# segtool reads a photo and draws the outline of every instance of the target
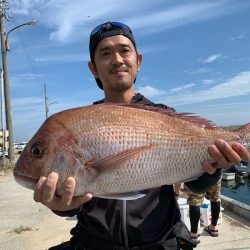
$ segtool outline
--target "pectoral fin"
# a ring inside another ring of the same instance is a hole
[[[91,160],[86,162],[85,167],[85,169],[93,178],[98,176],[99,175],[104,172],[111,171],[114,169],[117,169],[123,166],[125,162],[139,156],[143,153],[150,150],[151,150],[159,145],[146,145],[148,146],[143,146],[126,150],[116,154],[112,155],[100,160],[96,161]]]

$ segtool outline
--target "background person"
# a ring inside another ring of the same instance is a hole
[[[202,204],[204,197],[209,200],[210,200],[211,216],[211,221],[210,225],[205,227],[204,230],[212,236],[215,237],[219,236],[218,235],[218,231],[216,228],[217,223],[219,218],[220,210],[220,206],[221,204],[220,199],[221,181],[221,177],[216,184],[208,188],[206,192],[202,194],[199,194],[192,191],[186,186],[185,187],[185,191],[188,195],[187,202],[189,205],[189,211],[191,230],[190,228],[191,235],[193,239],[197,244],[201,242],[198,239],[199,236],[198,231],[198,227],[200,220],[200,207]]]

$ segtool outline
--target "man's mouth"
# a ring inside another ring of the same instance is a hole
[[[114,74],[120,74],[128,71],[126,70],[128,69],[122,68],[117,68],[119,69],[115,69],[111,70],[111,73]]]
[[[113,74],[117,75],[121,75],[126,72],[124,71],[115,71]]]

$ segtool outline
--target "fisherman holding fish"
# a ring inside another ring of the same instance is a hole
[[[24,186],[34,188],[34,200],[43,204],[60,216],[77,216],[77,225],[71,230],[72,238],[68,241],[49,249],[52,250],[74,250],[117,249],[121,250],[192,249],[196,244],[192,241],[189,231],[181,220],[180,212],[175,197],[172,184],[196,177],[195,185],[186,183],[191,190],[201,193],[217,182],[220,175],[220,168],[227,168],[236,163],[249,158],[249,153],[245,147],[235,142],[231,146],[219,137],[220,133],[208,121],[176,113],[174,109],[161,104],[154,104],[139,93],[135,93],[134,85],[142,60],[142,54],[138,53],[135,40],[131,30],[127,25],[119,22],[107,22],[98,26],[91,31],[89,44],[90,58],[89,67],[98,85],[104,92],[104,98],[87,107],[69,110],[52,116],[46,121],[27,145],[16,165],[14,172],[16,180]],[[213,135],[211,143],[200,124],[204,122],[211,130]],[[211,173],[209,178],[203,179],[203,172]],[[196,136],[205,140],[196,144]],[[203,141],[210,142],[203,147]],[[183,137],[183,130],[187,131]]]

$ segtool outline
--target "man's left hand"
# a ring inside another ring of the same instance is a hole
[[[219,139],[214,142],[214,144],[209,146],[208,149],[209,155],[214,159],[209,161],[204,161],[203,166],[204,170],[209,173],[213,173],[217,168],[228,168],[232,166],[234,164],[239,164],[241,160],[246,161],[250,160],[250,156],[249,152],[246,147],[239,143],[235,143],[230,146],[228,143],[223,140]]]

